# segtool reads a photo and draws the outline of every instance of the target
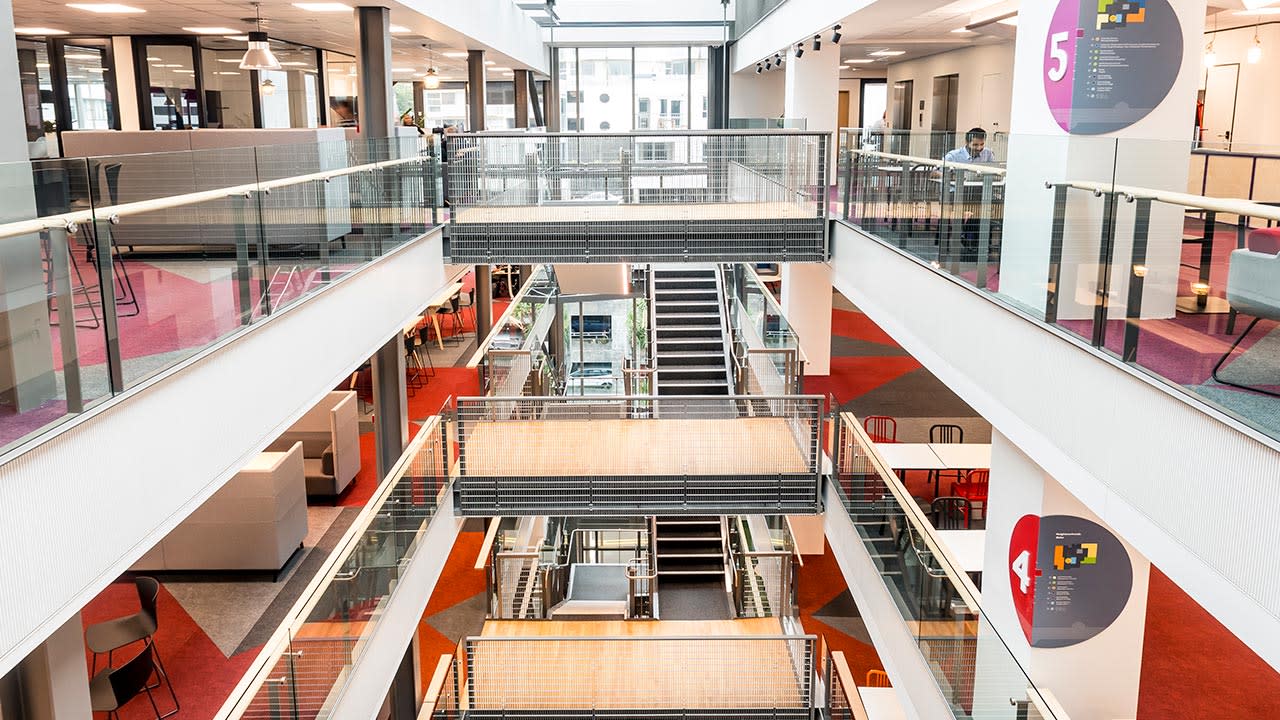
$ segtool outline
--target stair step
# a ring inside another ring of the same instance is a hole
[[[710,292],[716,292],[716,284],[714,279],[677,279],[669,280],[657,279],[654,283],[654,289],[655,293],[659,293],[674,290],[698,290]]]
[[[713,289],[667,289],[663,290],[655,290],[654,297],[656,303],[667,302],[681,302],[702,301],[719,302],[718,293]]]
[[[716,270],[712,268],[689,268],[675,269],[655,268],[653,272],[655,278],[671,279],[706,278],[714,279]]]
[[[704,568],[697,568],[674,570],[665,570],[659,569],[657,574],[661,575],[676,576],[676,575],[689,576],[723,575],[724,567],[719,567],[713,568],[709,566]]]

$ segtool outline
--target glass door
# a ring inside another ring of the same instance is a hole
[[[56,133],[57,125],[54,97],[55,93],[46,42],[21,39],[17,40],[17,54],[29,159],[60,157],[59,145]]]
[[[195,38],[153,39],[136,38],[134,44],[139,83],[140,119],[143,129],[166,129],[185,130],[204,126],[199,78],[200,65]]]

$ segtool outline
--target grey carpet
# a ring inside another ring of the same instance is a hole
[[[1226,410],[1248,420],[1270,434],[1280,436],[1280,398],[1273,397],[1249,391],[1221,385],[1211,380],[1204,384],[1196,386],[1187,386],[1189,390]],[[1224,374],[1224,378],[1235,381],[1238,379]]]
[[[455,644],[464,637],[480,635],[483,629],[488,608],[488,598],[486,593],[481,593],[426,618],[425,622]]]
[[[659,584],[659,613],[662,620],[709,620],[732,619],[733,615],[723,581],[700,582],[677,582],[669,581]]]
[[[831,357],[895,357],[908,356],[907,352],[898,346],[836,335],[832,335],[831,340],[832,346]]]
[[[869,645],[873,644],[865,624],[849,591],[846,589],[831,601],[812,614],[815,619]]]
[[[888,415],[896,418],[917,417],[929,418],[942,417],[978,417],[977,413],[928,370],[919,368],[881,385],[851,400],[843,409],[850,410],[860,417],[868,415]]]
[[[337,507],[308,507],[308,534],[303,543],[303,552],[292,557],[279,580],[266,573],[158,573],[164,586],[226,657],[263,643],[280,623],[287,608],[291,606],[359,511]],[[270,625],[255,643],[247,643],[263,625]],[[283,603],[284,608],[273,618],[271,610]]]

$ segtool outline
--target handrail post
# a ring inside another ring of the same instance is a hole
[[[1136,362],[1140,334],[1139,325],[1142,309],[1142,299],[1144,283],[1152,200],[1148,198],[1137,199],[1131,254],[1128,293],[1126,305],[1126,322],[1122,358],[1124,362]]]
[[[1096,278],[1096,297],[1094,307],[1091,343],[1097,348],[1105,348],[1109,303],[1111,271],[1114,260],[1115,234],[1115,218],[1119,193],[1113,190],[1102,194],[1104,198],[1103,216],[1098,253],[1098,266]]]

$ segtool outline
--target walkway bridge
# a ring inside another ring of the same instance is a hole
[[[488,516],[615,514],[636,515],[812,514],[820,512],[822,396],[751,396],[685,397],[678,396],[488,397],[459,398],[457,405],[458,462],[454,482],[455,509],[460,515]]]
[[[666,131],[623,134],[490,133],[449,137],[448,194],[451,204],[451,256],[454,263],[633,262],[824,262],[827,258],[827,218],[826,203],[828,134],[791,131]]]

